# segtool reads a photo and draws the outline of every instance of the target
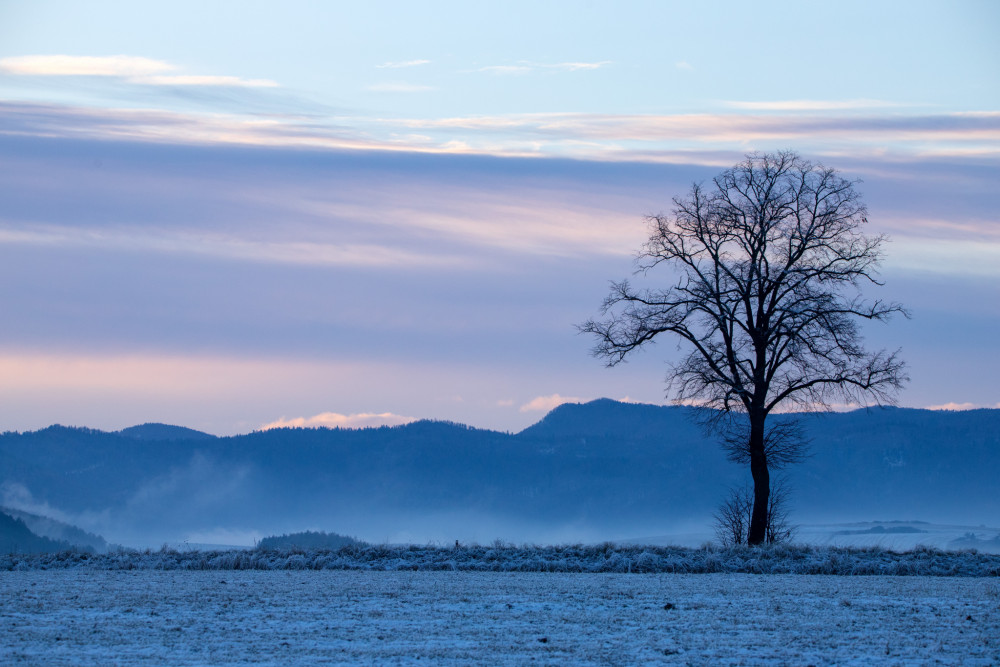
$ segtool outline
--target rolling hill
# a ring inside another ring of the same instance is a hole
[[[612,539],[675,532],[706,525],[728,487],[748,482],[744,469],[727,461],[717,444],[692,421],[693,409],[602,401],[563,405],[517,435],[423,420],[403,426],[357,430],[279,429],[221,438],[178,427],[146,425],[112,433],[56,425],[36,432],[0,434],[0,481],[5,505],[40,514],[54,510],[84,528],[125,544],[153,543],[196,534],[205,542],[310,529],[330,530],[372,541],[480,540],[555,541]],[[1000,410],[953,412],[886,408],[800,417],[812,442],[810,458],[786,472],[792,489],[793,521],[923,520],[969,524],[995,523],[1000,514]]]

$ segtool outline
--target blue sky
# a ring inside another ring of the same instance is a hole
[[[1000,10],[994,2],[918,3],[720,3],[707,10],[695,3],[252,3],[0,2],[0,305],[0,428],[22,430],[57,422],[112,429],[150,420],[178,423],[218,433],[243,432],[272,423],[369,425],[425,416],[518,431],[560,401],[607,397],[663,403],[663,377],[676,346],[665,341],[617,369],[603,369],[573,325],[595,314],[609,281],[630,275],[632,254],[645,237],[642,215],[669,209],[671,198],[756,150],[792,149],[861,180],[872,232],[889,234],[881,296],[902,300],[914,316],[868,332],[871,347],[903,347],[913,381],[899,399],[907,406],[997,406],[1000,368],[992,333],[1000,328],[1000,225],[996,184],[1000,175]]]

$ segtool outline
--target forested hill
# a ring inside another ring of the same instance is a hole
[[[660,534],[694,523],[706,524],[729,486],[747,482],[745,470],[726,460],[718,445],[693,422],[691,408],[651,406],[600,400],[580,405],[563,405],[520,434],[507,434],[442,422],[421,421],[403,426],[357,430],[279,429],[220,439],[178,427],[147,425],[114,433],[54,426],[36,432],[0,435],[0,478],[6,504],[33,511],[48,507],[113,540],[196,531],[257,531],[265,535],[317,527],[374,540],[400,535],[468,534],[473,528],[478,539],[559,539],[595,535],[619,536]],[[1000,514],[1000,409],[945,413],[899,408],[803,416],[813,456],[787,471],[796,519],[917,519],[963,523],[993,523]]]
[[[173,440],[212,440],[215,436],[189,428],[158,423],[147,423],[123,429],[117,433],[133,439],[166,441]]]
[[[61,542],[34,534],[21,519],[15,518],[4,512],[0,512],[0,554],[13,553],[29,553],[58,551],[70,548],[70,543]]]

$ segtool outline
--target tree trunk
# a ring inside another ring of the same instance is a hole
[[[769,471],[764,447],[765,415],[761,414],[750,414],[750,438],[749,447],[751,472],[754,484],[754,500],[747,540],[749,545],[758,545],[765,542],[767,534],[769,492]]]

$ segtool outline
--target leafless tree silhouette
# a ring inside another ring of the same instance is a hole
[[[768,424],[765,429],[764,438],[764,453],[770,469],[779,469],[800,461],[806,456],[809,442],[800,423],[796,420],[786,419]],[[720,433],[722,445],[730,461],[736,463],[749,465],[751,461],[750,438],[751,430],[745,415],[719,412],[704,411],[698,414],[707,427]]]
[[[858,320],[884,321],[905,312],[899,304],[864,300],[860,291],[866,285],[882,285],[877,276],[884,236],[866,236],[862,231],[867,212],[855,184],[827,167],[810,163],[792,152],[748,155],[743,162],[721,173],[708,186],[695,184],[685,198],[675,198],[672,215],[648,216],[651,236],[638,255],[636,273],[646,279],[661,270],[674,285],[666,288],[636,288],[627,280],[613,283],[601,310],[604,319],[587,321],[579,329],[598,338],[593,352],[613,366],[663,333],[679,337],[688,352],[668,373],[668,394],[677,402],[694,402],[712,409],[720,421],[740,412],[745,417],[745,444],[728,446],[733,459],[748,462],[754,483],[753,506],[746,540],[753,545],[766,541],[771,464],[789,463],[802,452],[788,435],[768,428],[767,417],[777,409],[822,410],[837,401],[852,403],[892,403],[907,378],[898,353],[865,351]]]
[[[730,489],[729,495],[714,515],[716,538],[722,546],[729,547],[747,544],[754,503],[754,493],[749,487],[738,489]],[[777,480],[771,487],[768,501],[767,522],[764,541],[769,544],[789,542],[794,531],[788,520],[788,496],[787,485]]]

